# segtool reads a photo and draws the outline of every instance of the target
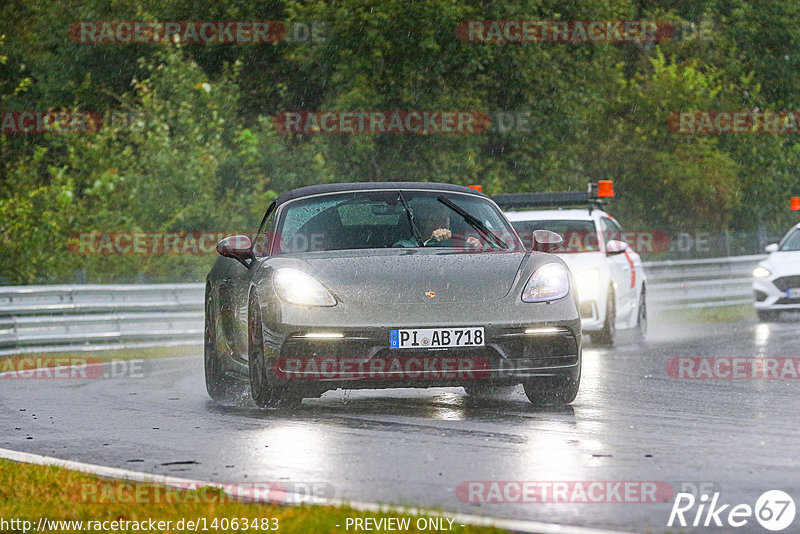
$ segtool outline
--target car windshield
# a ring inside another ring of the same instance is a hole
[[[277,238],[273,247],[273,254],[358,249],[439,247],[464,248],[475,252],[517,248],[518,240],[502,214],[488,200],[470,195],[443,192],[386,190],[327,194],[293,201],[284,206],[276,231]]]
[[[795,229],[784,239],[780,246],[779,251],[800,251],[800,229]]]
[[[515,221],[511,223],[527,249],[531,249],[533,244],[533,231],[538,230],[547,230],[555,232],[562,236],[564,243],[558,252],[593,252],[600,251],[594,221],[590,220],[562,220],[539,220]]]

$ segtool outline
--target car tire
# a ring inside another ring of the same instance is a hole
[[[580,383],[580,375],[575,379],[565,376],[539,377],[528,379],[523,383],[524,392],[529,401],[535,406],[543,407],[552,406],[563,406],[572,403],[577,395]]]
[[[645,341],[647,334],[648,324],[648,320],[646,302],[646,295],[645,288],[643,287],[640,295],[637,316],[637,323],[635,333],[636,340],[640,342]]]
[[[591,338],[594,344],[601,346],[613,346],[615,341],[616,333],[616,312],[614,294],[613,288],[609,287],[607,298],[606,314],[603,329],[598,332],[591,334]]]
[[[222,367],[217,349],[217,307],[210,293],[210,288],[206,287],[205,310],[204,343],[204,371],[207,394],[215,401],[222,402],[232,402],[238,399],[242,387],[238,381],[226,375]]]
[[[248,362],[251,396],[256,405],[263,408],[270,408],[292,406],[299,405],[303,397],[295,393],[277,388],[271,382],[270,377],[273,360],[267,359],[264,353],[263,335],[261,314],[258,308],[258,304],[251,294],[248,310]]]
[[[779,316],[779,312],[772,311],[768,310],[758,310],[757,313],[759,320],[763,322],[773,321],[777,320]]]

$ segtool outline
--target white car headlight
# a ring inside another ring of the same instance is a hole
[[[521,295],[522,300],[526,302],[538,302],[554,300],[565,297],[569,292],[569,272],[561,263],[548,263],[537,268],[528,281]]]
[[[599,286],[600,278],[600,273],[599,269],[594,268],[574,273],[575,282],[579,296],[583,296],[593,294],[596,292]]]
[[[273,277],[273,284],[278,297],[285,302],[304,306],[319,306],[328,307],[336,305],[336,301],[328,289],[310,275],[302,271],[291,268],[280,268],[275,271]]]
[[[770,276],[771,272],[766,268],[761,266],[757,266],[753,271],[753,276],[757,278],[765,278]]]

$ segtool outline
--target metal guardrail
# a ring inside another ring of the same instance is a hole
[[[753,299],[751,286],[753,269],[766,255],[753,255],[735,257],[694,260],[647,262],[643,264],[648,279],[647,298],[648,307],[652,310],[669,310],[691,308],[709,308],[753,303]]]
[[[158,346],[202,343],[203,329],[203,284],[128,284],[120,285],[0,286],[0,356],[19,353],[88,350],[127,347]],[[651,310],[716,307],[751,303],[751,270],[765,255],[679,261],[645,262],[644,266],[648,279],[648,305]]]
[[[14,286],[0,287],[0,355],[17,353],[92,350],[108,348],[155,346],[202,343],[203,327],[203,284],[135,284],[131,285],[82,285]]]

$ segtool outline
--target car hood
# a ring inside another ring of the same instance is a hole
[[[449,250],[418,249],[406,250],[387,249],[386,251],[335,251],[294,256],[296,263],[283,265],[273,264],[274,267],[289,266],[303,270],[311,274],[330,289],[339,299],[348,304],[365,303],[412,303],[425,302],[431,299],[441,303],[462,303],[495,301],[506,297],[517,282],[518,274],[528,255],[524,252],[498,253],[467,253]]]
[[[760,264],[768,269],[774,274],[779,276],[784,275],[796,275],[800,274],[800,251],[790,251],[782,252],[778,251],[772,253],[764,260]]]

